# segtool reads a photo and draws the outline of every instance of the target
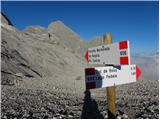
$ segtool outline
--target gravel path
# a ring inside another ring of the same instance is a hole
[[[4,118],[107,118],[107,104],[105,92],[105,88],[101,89],[91,90],[91,92],[86,92],[82,91],[79,95],[75,92],[68,92],[71,91],[67,89],[58,88],[50,90],[42,90],[34,88],[24,88],[16,86],[2,86],[2,105],[1,103],[2,112],[1,117]],[[117,107],[117,118],[146,118],[159,119],[159,106],[158,85],[158,81],[151,81],[139,80],[138,82],[131,84],[118,86],[116,89],[117,97],[116,103]]]

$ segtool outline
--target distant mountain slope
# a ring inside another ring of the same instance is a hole
[[[2,58],[2,71],[1,69],[2,77],[2,84],[14,84],[14,80],[19,78],[19,79],[24,77],[33,78],[47,77],[58,76],[77,76],[84,71],[83,70],[82,68],[85,63],[82,59],[81,55],[67,50],[61,45],[63,40],[56,36],[57,35],[51,34],[53,38],[49,38],[47,30],[41,27],[37,26],[32,26],[28,27],[22,32],[19,31],[15,28],[5,23],[2,23],[2,54],[1,52]],[[73,41],[74,43],[74,38]]]
[[[88,46],[91,47],[98,46],[103,44],[103,37],[97,36],[95,36],[90,42],[89,40]]]

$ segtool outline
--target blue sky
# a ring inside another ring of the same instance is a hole
[[[47,2],[35,2],[31,1],[23,2],[25,1],[19,2],[3,1],[1,5],[1,9],[4,13],[12,22],[19,30],[23,30],[26,26],[31,25],[38,25],[46,27],[52,22],[56,20],[60,20],[64,22],[68,26],[86,40],[91,40],[95,36],[102,36],[106,32],[110,32],[113,37],[113,42],[116,42],[124,40],[130,40],[131,53],[152,53],[160,51],[158,47],[159,41],[159,33],[158,28],[159,24],[158,15],[159,15],[158,10],[158,1],[142,1],[144,2],[135,1],[129,2],[131,1],[117,1],[109,2],[111,1],[91,2],[82,1],[80,2],[57,2],[53,1]]]

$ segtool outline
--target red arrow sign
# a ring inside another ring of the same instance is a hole
[[[109,87],[109,86],[125,84],[135,82],[137,81],[141,73],[141,72],[138,66],[136,65],[120,65],[120,69],[115,66],[110,66],[98,67],[86,68],[85,71],[86,88],[87,89],[101,88],[105,87]]]
[[[136,79],[137,81],[141,73],[141,71],[137,65],[136,66]]]
[[[120,65],[125,65],[130,64],[130,54],[129,41],[127,40],[125,41],[123,41],[115,43],[109,44],[98,46],[96,47],[88,48],[88,50],[85,54],[85,58],[89,64],[94,65],[103,65],[107,64]]]
[[[89,59],[88,55],[88,51],[86,51],[85,55],[85,59],[87,60],[88,63],[88,57]]]

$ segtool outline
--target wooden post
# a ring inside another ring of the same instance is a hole
[[[116,95],[115,86],[110,86],[112,87],[107,87],[106,90],[107,95],[108,109],[108,118],[111,119],[115,119],[116,117],[116,107],[115,103],[116,99]],[[109,34],[105,34],[103,38],[103,42],[104,44],[108,44],[112,43],[112,38],[111,34],[107,33]]]

